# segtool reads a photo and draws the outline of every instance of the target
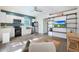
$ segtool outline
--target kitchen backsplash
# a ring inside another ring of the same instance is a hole
[[[3,28],[7,28],[5,27],[12,26],[16,25],[18,24],[10,23],[0,23],[0,27]],[[19,24],[22,26],[24,24]]]

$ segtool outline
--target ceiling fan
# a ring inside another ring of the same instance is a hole
[[[38,12],[42,12],[42,10],[38,9],[39,8],[35,6],[34,9],[34,11]]]

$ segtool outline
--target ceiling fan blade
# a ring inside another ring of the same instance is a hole
[[[37,10],[37,7],[35,5],[34,9]]]
[[[43,12],[40,10],[35,10],[35,11],[39,12]]]
[[[34,9],[34,11],[41,12],[43,12],[35,6]]]

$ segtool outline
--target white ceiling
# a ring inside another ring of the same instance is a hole
[[[42,6],[38,7],[40,9],[44,12],[51,13],[55,13],[67,10],[75,8],[78,8],[75,6],[43,6],[41,7]]]
[[[34,11],[34,6],[0,6],[1,9],[5,9],[6,10],[15,12],[29,15],[34,16],[40,13],[49,13],[47,14],[52,13],[53,14],[54,13],[67,10],[72,9],[77,7],[75,6],[38,6],[36,7],[44,12],[38,12]]]

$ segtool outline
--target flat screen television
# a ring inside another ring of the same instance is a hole
[[[54,22],[54,27],[57,28],[65,28],[66,27],[65,20],[59,20]]]

